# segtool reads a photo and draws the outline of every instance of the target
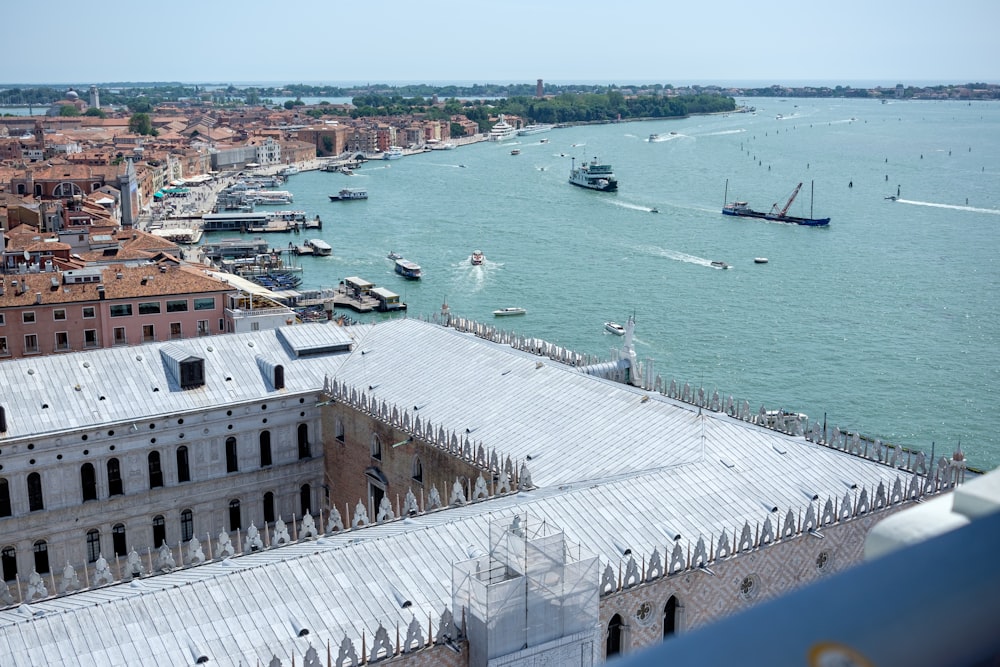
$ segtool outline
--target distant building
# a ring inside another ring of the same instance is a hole
[[[535,97],[540,99],[544,97],[544,88],[542,79],[537,79]]]
[[[90,107],[98,109],[100,108],[100,104],[99,93],[98,89],[95,85],[91,85],[89,89],[89,103]]]

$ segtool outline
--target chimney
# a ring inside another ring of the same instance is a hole
[[[98,293],[99,300],[105,300],[106,296],[105,293],[105,289],[103,285],[98,285],[97,289]]]
[[[117,272],[116,274],[116,278],[117,280],[121,280],[123,278],[123,274],[121,272]]]
[[[35,304],[39,306],[42,302],[42,295],[40,292],[36,292],[36,297]]]

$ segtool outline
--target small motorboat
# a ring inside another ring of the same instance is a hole
[[[726,263],[722,261],[712,261],[711,264],[712,267],[722,269],[728,269],[729,265]]]
[[[757,257],[755,258],[754,259],[754,263],[759,264],[767,264],[769,260],[765,257]]]
[[[652,213],[659,213],[659,212],[658,208],[654,207],[650,209],[651,214]]]
[[[518,149],[514,149],[509,153],[513,156],[519,155],[521,151]]]
[[[472,254],[470,260],[471,265],[481,265],[484,263],[485,259],[484,255],[481,250],[475,250]]]
[[[526,314],[526,309],[521,307],[507,307],[492,311],[495,316],[500,317],[507,316],[511,316],[522,315]]]
[[[621,336],[625,335],[626,331],[625,327],[613,321],[609,321],[604,323],[605,330],[612,334]]]
[[[396,260],[403,259],[402,255],[394,251],[390,251],[390,252],[387,256],[388,259],[392,260]]]

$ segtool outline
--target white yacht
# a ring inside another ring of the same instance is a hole
[[[404,153],[402,148],[398,146],[390,146],[388,150],[383,154],[383,159],[387,160],[391,160],[396,159],[403,157]]]
[[[531,124],[517,131],[518,136],[526,136],[550,131],[554,126],[550,124]]]
[[[513,139],[517,136],[517,129],[513,126],[506,122],[504,115],[500,114],[498,122],[491,128],[488,139],[497,142]]]

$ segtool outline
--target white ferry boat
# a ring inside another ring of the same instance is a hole
[[[575,168],[575,157],[571,161],[571,170],[569,178],[569,182],[574,185],[590,189],[608,192],[617,191],[618,183],[610,165],[600,164],[595,156],[589,163],[583,163],[579,168]]]
[[[609,321],[604,323],[605,330],[612,334],[620,336],[624,336],[626,332],[625,327],[613,321]]]
[[[403,157],[404,153],[402,148],[398,146],[390,146],[388,150],[383,154],[383,159],[388,160],[398,159]]]
[[[286,177],[292,175],[300,173],[300,169],[294,165],[289,165],[281,169],[278,173],[282,176]]]
[[[302,248],[297,250],[297,254],[311,254],[315,256],[330,256],[332,253],[332,247],[323,239],[306,239]]]
[[[550,124],[531,124],[517,131],[518,136],[526,136],[550,131],[554,126]]]
[[[506,122],[504,115],[500,114],[499,120],[491,129],[488,137],[489,141],[499,142],[514,139],[517,135],[517,129],[513,126]]]
[[[474,250],[471,256],[470,263],[473,265],[481,265],[485,262],[485,257],[482,251],[477,249],[478,250]]]
[[[340,190],[338,194],[333,195],[329,195],[330,201],[359,200],[363,200],[368,198],[367,190],[362,188],[345,188]]]

